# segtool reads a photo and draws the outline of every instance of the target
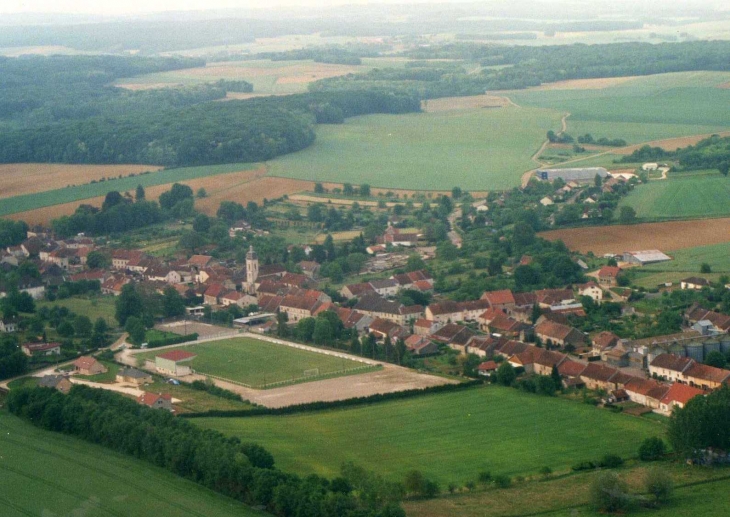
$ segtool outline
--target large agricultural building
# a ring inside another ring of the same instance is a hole
[[[643,265],[671,260],[671,257],[670,257],[658,250],[645,250],[643,251],[638,251],[624,252],[623,257],[624,262],[635,264]]]
[[[567,182],[573,181],[579,183],[584,183],[593,182],[598,174],[603,179],[609,175],[607,169],[600,167],[588,167],[584,168],[547,169],[538,169],[536,173],[538,179],[545,181],[553,181],[560,178]]]

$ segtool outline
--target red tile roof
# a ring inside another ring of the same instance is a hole
[[[621,271],[620,267],[610,266],[604,266],[599,270],[598,275],[599,278],[616,278]]]
[[[84,356],[79,358],[74,362],[74,366],[80,369],[89,369],[98,362],[94,357],[88,356]]]
[[[680,404],[683,406],[690,400],[696,396],[702,395],[705,393],[700,389],[679,383],[674,383],[664,397],[662,398],[661,403],[666,404],[670,404],[675,402]]]
[[[162,354],[157,355],[157,357],[175,362],[179,362],[190,359],[196,357],[196,354],[182,350],[172,350]]]
[[[501,290],[497,291],[486,292],[482,295],[482,299],[488,301],[491,306],[514,304],[515,303],[515,299],[511,290]]]
[[[171,402],[172,398],[171,394],[164,394],[162,393],[158,394],[147,392],[145,392],[136,399],[140,403],[151,407],[156,404],[159,399],[166,400]]]
[[[482,363],[477,367],[478,372],[479,371],[493,371],[497,369],[498,368],[498,364],[494,361],[487,361]]]
[[[571,360],[566,360],[558,366],[558,371],[561,375],[569,377],[578,377],[583,372],[587,365]]]

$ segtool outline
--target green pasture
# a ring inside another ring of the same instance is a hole
[[[596,90],[539,90],[510,92],[509,96],[518,104],[552,109],[572,113],[567,122],[568,133],[576,137],[589,132],[595,137],[623,138],[630,143],[638,143],[667,138],[717,132],[730,129],[730,90],[717,88],[717,85],[730,81],[730,73],[720,72],[683,72],[639,77],[618,85]]]
[[[553,110],[510,107],[505,108],[397,115],[372,115],[352,118],[340,125],[318,126],[316,142],[307,149],[272,160],[269,164],[271,175],[300,179],[337,182],[368,183],[376,187],[435,190],[458,186],[471,190],[507,189],[519,185],[522,173],[537,166],[530,158],[542,145],[547,131],[559,129],[561,114]]]
[[[548,466],[555,470],[564,470],[581,461],[596,459],[610,452],[625,457],[635,456],[641,439],[665,433],[663,425],[634,417],[613,413],[574,401],[527,394],[514,389],[492,386],[466,391],[433,395],[355,408],[286,416],[246,418],[196,419],[194,423],[249,441],[256,441],[272,452],[281,468],[304,474],[335,476],[343,462],[352,461],[394,480],[401,480],[408,470],[417,469],[445,484],[450,482],[461,483],[475,479],[479,471],[487,470],[495,474],[520,475],[535,474],[541,467]]]
[[[115,515],[132,517],[153,515],[176,516],[199,516],[204,515],[237,516],[262,515],[236,501],[217,494],[154,466],[101,447],[62,434],[40,430],[5,412],[0,412],[0,472],[2,476],[2,489],[0,493],[1,514],[7,517],[26,515],[83,515],[90,516]]]
[[[106,320],[107,324],[111,327],[116,327],[118,323],[115,317],[115,296],[99,296],[89,298],[75,297],[64,299],[58,299],[52,302],[46,301],[40,301],[36,302],[37,308],[44,307],[63,306],[78,315],[84,315],[89,317],[93,323],[100,317]]]
[[[244,337],[181,347],[179,349],[197,354],[190,364],[196,373],[214,375],[256,387],[267,384],[290,381],[304,377],[306,370],[319,369],[319,375],[337,375],[351,369],[365,366],[363,363],[254,339]],[[141,354],[143,358],[153,360],[155,356],[169,350],[169,349]]]
[[[730,242],[718,244],[696,247],[668,252],[674,259],[668,262],[653,264],[644,267],[643,270],[652,271],[683,272],[699,274],[700,265],[703,263],[709,264],[713,273],[730,273]],[[730,240],[730,233],[728,237]]]
[[[121,192],[134,190],[140,184],[144,187],[148,187],[167,184],[192,179],[254,169],[258,164],[249,164],[230,164],[190,167],[171,169],[128,177],[112,179],[101,182],[72,186],[65,188],[18,196],[10,198],[0,199],[0,216],[101,196],[105,196],[110,191],[115,190]]]
[[[637,186],[629,195],[621,200],[620,206],[630,206],[636,210],[637,217],[647,219],[678,219],[702,217],[713,217],[730,215],[730,178],[721,176],[717,171],[707,171],[707,173],[679,174],[670,172],[667,180],[650,181],[649,183]]]

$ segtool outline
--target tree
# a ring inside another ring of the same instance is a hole
[[[532,245],[535,240],[535,233],[533,227],[524,222],[519,222],[514,225],[512,242],[514,246],[518,248],[523,248]]]
[[[138,184],[136,188],[135,195],[135,201],[141,201],[145,199],[145,192],[144,187],[140,184]]]
[[[211,225],[209,217],[206,215],[201,213],[196,216],[193,222],[193,231],[200,233],[205,233],[209,231]]]
[[[424,261],[419,254],[413,254],[408,257],[405,268],[406,272],[411,272],[420,270],[425,269],[426,265]]]
[[[645,461],[653,461],[662,459],[666,452],[666,446],[663,440],[657,437],[649,437],[642,442],[639,448],[638,455],[640,460]]]
[[[159,203],[162,208],[169,211],[179,203],[186,200],[193,200],[193,191],[189,186],[177,183],[174,183],[170,190],[162,193],[159,198]]]
[[[196,193],[196,197],[199,199],[203,199],[203,198],[207,197],[207,191],[205,190],[206,189],[202,187],[198,189]]]
[[[517,289],[521,291],[526,290],[539,284],[541,280],[541,276],[540,271],[531,265],[521,265],[514,269],[514,278]]]
[[[296,332],[297,337],[302,340],[306,342],[311,342],[314,334],[316,322],[315,318],[308,317],[302,319],[297,323]]]
[[[144,309],[143,299],[136,289],[135,284],[130,283],[123,286],[120,294],[115,301],[115,316],[120,325],[125,326],[127,319],[131,316],[139,317],[142,313]]]
[[[619,222],[622,224],[628,224],[633,223],[636,219],[636,212],[634,208],[629,206],[621,206],[619,213]]]
[[[550,377],[552,378],[556,390],[561,390],[562,386],[562,379],[560,375],[559,371],[556,365],[553,365]]]
[[[108,325],[105,319],[101,317],[99,317],[95,322],[93,331],[96,333],[102,334],[103,335],[107,333],[108,329]]]
[[[613,513],[626,510],[630,508],[632,504],[632,500],[628,492],[626,484],[620,480],[616,474],[612,472],[601,472],[594,480],[590,488],[590,500],[592,505],[597,511]]]
[[[504,386],[511,386],[516,379],[517,375],[512,365],[505,361],[498,368],[496,372],[496,378],[498,383]]]
[[[721,175],[727,177],[730,171],[730,162],[723,162],[719,164],[718,169]]]
[[[99,251],[90,251],[87,256],[87,266],[92,269],[101,269],[109,267],[111,265],[111,261],[109,257],[105,254]]]
[[[289,334],[289,330],[287,325],[288,319],[288,315],[285,311],[281,311],[276,314],[277,326],[277,335],[280,337],[285,337]]]
[[[550,376],[539,375],[534,378],[536,393],[542,395],[553,396],[557,389],[554,379]]]
[[[693,397],[683,408],[675,408],[672,414],[667,432],[669,440],[674,450],[689,457],[699,450],[709,448],[724,450],[730,450],[730,387],[725,386],[704,396]]]
[[[597,173],[594,179],[594,185],[596,188],[600,188],[602,185],[602,177],[599,175]]]
[[[457,186],[452,188],[451,195],[452,195],[452,199],[457,199],[461,198],[462,194],[462,189]]]
[[[311,222],[321,222],[324,220],[323,207],[322,203],[315,203],[307,207],[307,219]]]
[[[107,211],[116,206],[124,203],[125,201],[123,196],[117,191],[111,191],[106,194],[104,201],[102,205],[102,211]]]
[[[87,336],[91,334],[93,327],[91,320],[87,316],[83,315],[77,315],[74,319],[73,323],[75,334],[81,336]]]
[[[183,298],[177,290],[171,286],[167,286],[163,291],[162,308],[163,315],[167,318],[181,316],[185,314],[185,302]]]
[[[136,345],[140,345],[144,342],[146,334],[146,329],[141,319],[135,316],[130,316],[127,320],[124,329],[129,335],[129,340],[132,344]]]
[[[647,470],[644,480],[645,491],[654,497],[654,501],[657,505],[668,501],[671,496],[673,489],[673,482],[671,478],[664,469],[654,468]]]
[[[314,343],[318,345],[327,345],[331,343],[334,337],[334,332],[329,320],[325,318],[317,318],[316,320],[312,338]]]
[[[725,355],[719,351],[712,351],[707,354],[704,362],[708,365],[718,368],[724,369],[727,364],[727,359]]]
[[[246,209],[239,203],[228,201],[222,201],[216,213],[217,217],[224,220],[229,223],[233,223],[234,222],[246,218]]]
[[[324,193],[324,188],[322,183],[316,182],[314,188],[314,192],[319,194]]]
[[[195,253],[197,249],[205,244],[205,239],[200,233],[193,231],[185,231],[181,236],[179,240],[178,244],[181,248],[189,250],[191,253]]]
[[[708,274],[712,272],[711,267],[709,263],[702,263],[700,267],[700,273],[704,274]]]
[[[57,330],[58,335],[65,338],[69,338],[73,337],[74,333],[74,328],[72,324],[65,320],[58,325]]]
[[[370,197],[371,195],[371,189],[369,184],[362,184],[359,189],[359,193],[361,197]]]
[[[354,194],[354,189],[351,183],[344,183],[343,186],[343,194],[346,196],[353,196]]]

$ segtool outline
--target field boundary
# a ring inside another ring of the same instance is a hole
[[[253,385],[196,370],[192,371],[197,375],[208,377],[225,382],[237,385],[250,389],[264,390],[304,383],[359,374],[382,369],[382,365],[365,365],[360,367],[350,368],[318,375],[306,376],[257,385]]]

